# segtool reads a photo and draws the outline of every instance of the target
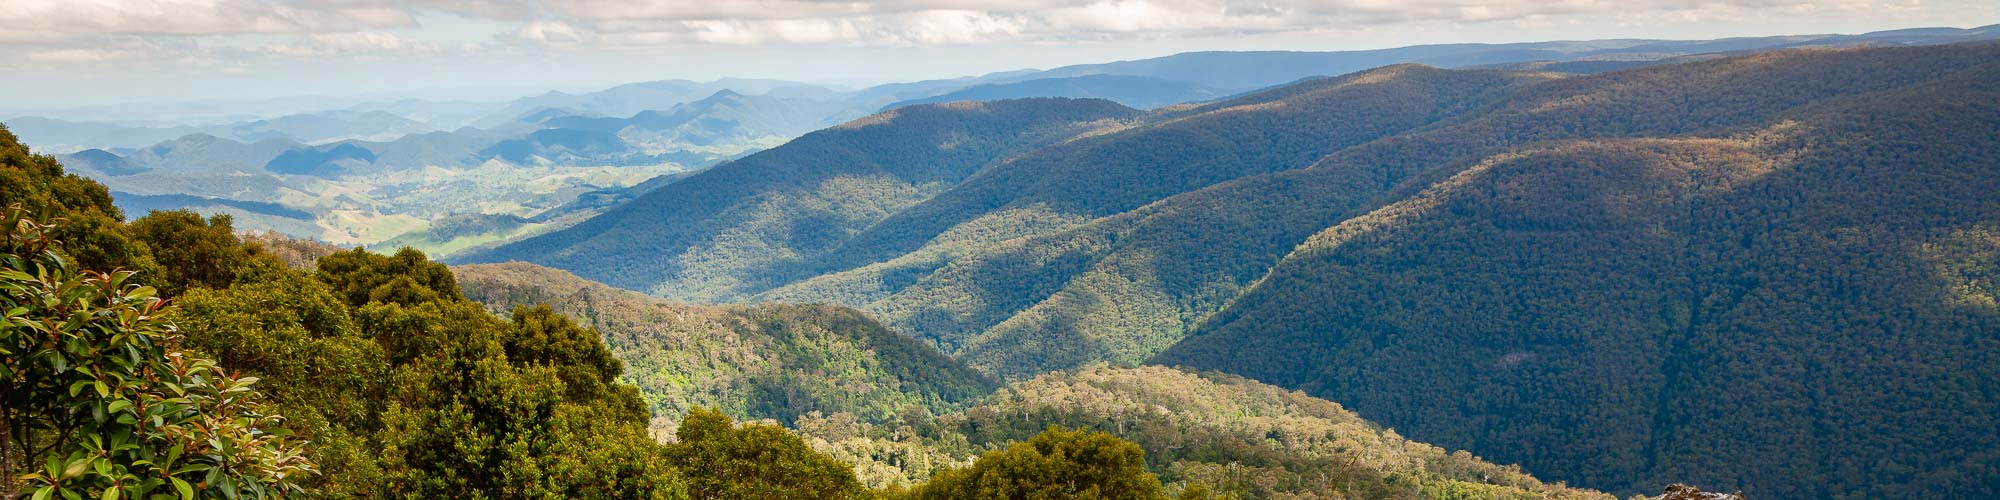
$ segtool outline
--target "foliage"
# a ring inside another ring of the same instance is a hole
[[[6,427],[0,437],[0,492],[15,495],[17,473],[22,495],[36,499],[89,497],[102,498],[284,496],[301,490],[300,483],[317,472],[298,441],[252,387],[259,379],[235,375],[212,362],[177,349],[173,327],[162,318],[170,312],[152,288],[133,284],[134,272],[101,273],[79,270],[50,237],[63,232],[29,219],[17,205],[0,222],[7,229],[0,251],[0,353],[6,356],[0,368],[0,422]]]
[[[1157,475],[1166,492],[1198,497],[1204,494],[1235,498],[1452,498],[1450,492],[1479,492],[1473,497],[1603,499],[1603,494],[1543,483],[1512,466],[1498,466],[1463,451],[1453,452],[1400,437],[1331,402],[1241,378],[1217,373],[1200,374],[1161,367],[1119,368],[1096,366],[1072,372],[1056,372],[1012,384],[971,409],[930,419],[912,419],[889,425],[867,425],[842,414],[814,415],[800,420],[799,428],[815,448],[852,463],[871,485],[919,484],[948,470],[968,467],[957,458],[1009,450],[1055,426],[1097,432],[1129,442],[1144,454],[1140,460],[1146,472]]]
[[[1015,442],[1005,449],[985,453],[969,468],[948,470],[932,476],[930,481],[915,489],[912,496],[920,498],[1101,499],[1142,499],[1165,498],[1158,480],[1145,470],[1142,450],[1136,445],[1106,433],[1081,430],[1072,431],[1053,426],[1024,442]]]
[[[144,244],[134,240],[122,227],[123,214],[113,203],[109,191],[92,180],[66,172],[53,157],[33,153],[0,124],[0,207],[19,207],[45,221],[62,221],[53,230],[52,238],[64,242],[64,252],[76,261],[81,269],[102,270],[132,270],[148,276],[158,274],[158,266],[148,254]]]
[[[689,412],[676,431],[677,443],[667,446],[668,461],[686,471],[686,478],[696,498],[860,498],[869,496],[869,492],[856,480],[849,465],[813,451],[798,437],[780,427],[760,424],[736,425],[730,417],[714,409],[697,408]]]
[[[888,422],[915,411],[928,415],[953,411],[997,387],[990,380],[923,343],[894,332],[855,311],[838,307],[771,304],[740,307],[680,305],[587,281],[565,272],[525,263],[458,266],[453,270],[466,295],[498,314],[523,305],[546,304],[554,312],[581,319],[605,335],[604,345],[628,367],[618,379],[639,388],[655,416],[671,422],[697,407],[716,407],[726,413],[752,419],[772,418],[788,426],[809,412],[856,414],[870,422]]]
[[[216,353],[226,363],[271,377],[271,393],[296,413],[313,416],[310,434],[325,445],[314,449],[330,472],[318,492],[327,496],[438,495],[472,494],[483,497],[556,496],[614,498],[678,496],[685,487],[645,428],[649,417],[636,388],[615,383],[622,367],[594,332],[545,308],[519,308],[505,321],[460,296],[451,271],[409,250],[388,257],[355,250],[323,256],[317,273],[282,271],[267,280],[189,294],[183,320],[192,328],[191,343]]]
[[[293,269],[310,270],[316,269],[318,258],[342,251],[341,247],[318,241],[291,238],[271,231],[238,234],[239,239],[246,243],[261,247],[264,252],[272,255],[284,263],[286,267]]]
[[[186,287],[225,288],[242,277],[283,266],[282,262],[263,254],[261,247],[243,244],[234,233],[232,218],[227,215],[215,215],[204,220],[199,214],[185,210],[153,212],[128,224],[126,229],[135,238],[146,243],[153,258],[160,266],[160,274],[153,281],[159,283],[163,294],[170,297],[180,295]]]

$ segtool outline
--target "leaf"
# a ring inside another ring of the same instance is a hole
[[[100,497],[100,500],[117,500],[120,496],[121,488],[117,486],[112,486],[114,487],[107,488]]]
[[[85,458],[69,464],[63,471],[59,478],[65,480],[73,478],[85,472],[92,461],[90,458]]]
[[[194,493],[191,485],[187,482],[179,478],[171,478],[172,483],[181,496],[182,500],[192,500],[194,497]]]
[[[31,500],[48,500],[55,491],[56,487],[49,487],[36,491]]]

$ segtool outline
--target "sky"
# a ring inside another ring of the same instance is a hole
[[[1489,43],[1616,38],[1696,39],[1793,34],[1846,33],[1929,26],[1970,27],[2000,23],[2000,2],[1987,0],[672,0],[0,0],[0,108],[29,109],[133,103],[258,99],[306,95],[406,95],[433,98],[497,99],[555,89],[581,91],[630,82],[677,78],[762,77],[856,86],[1158,56],[1196,50],[1351,50],[1439,43]]]

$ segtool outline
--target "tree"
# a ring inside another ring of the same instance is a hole
[[[147,276],[156,276],[158,268],[143,243],[136,241],[124,230],[122,212],[113,204],[109,189],[87,178],[67,173],[53,157],[33,153],[10,132],[0,125],[0,207],[19,206],[43,221],[61,221],[60,225],[50,229],[49,237],[64,243],[64,254],[74,259],[81,269],[108,271],[123,269],[139,271]]]
[[[1003,450],[995,450],[980,456],[970,468],[950,470],[938,474],[914,491],[914,496],[927,499],[984,498],[1032,499],[1148,499],[1165,498],[1162,486],[1155,476],[1144,469],[1143,451],[1138,446],[1107,433],[1082,430],[1073,431],[1052,426],[1027,442],[1015,442]]]
[[[689,413],[676,431],[679,442],[668,447],[667,458],[681,469],[697,498],[857,498],[869,493],[854,476],[851,466],[814,451],[798,437],[778,426],[755,424],[738,426],[726,415],[715,409],[697,408]]]
[[[153,282],[169,297],[179,297],[188,287],[225,288],[237,281],[240,276],[284,267],[283,262],[263,253],[258,246],[244,244],[237,239],[230,216],[218,214],[206,219],[190,210],[155,211],[128,224],[127,228],[134,237],[146,244],[154,260],[160,264],[161,272]]]
[[[233,376],[210,361],[177,349],[173,327],[161,318],[169,310],[152,288],[132,284],[133,272],[104,273],[79,270],[50,237],[55,228],[30,220],[17,205],[0,222],[6,230],[0,249],[0,364],[0,471],[0,495],[29,494],[36,500],[83,495],[98,498],[166,496],[276,496],[301,491],[296,482],[316,472],[278,414],[269,411],[253,388],[257,378]]]

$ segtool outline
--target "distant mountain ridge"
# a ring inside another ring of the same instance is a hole
[[[1085,129],[1133,116],[1138,112],[1104,100],[1027,99],[989,103],[953,103],[899,108],[810,134],[779,147],[722,164],[650,192],[579,225],[456,259],[463,262],[501,262],[521,259],[540,263],[567,262],[562,266],[584,277],[631,289],[643,289],[685,272],[701,273],[675,286],[686,291],[665,295],[696,303],[737,295],[741,289],[768,285],[743,280],[759,271],[790,267],[890,215],[953,185],[995,160],[1067,137]],[[641,251],[632,244],[649,245],[655,251]]]
[[[675,422],[695,406],[714,407],[750,418],[771,418],[789,424],[806,413],[847,413],[875,423],[897,422],[900,417],[951,412],[992,391],[994,381],[924,344],[892,332],[855,311],[835,307],[772,304],[756,306],[701,306],[674,304],[578,278],[570,273],[523,263],[460,266],[453,270],[467,297],[501,313],[518,306],[546,304],[607,334],[606,343],[626,365],[625,379],[641,388],[656,417]]]
[[[994,100],[1035,97],[1101,98],[1139,109],[1150,109],[1177,104],[1210,100],[1223,96],[1218,91],[1196,84],[1149,77],[1101,74],[1059,78],[1042,78],[1009,83],[981,84],[942,94],[897,102],[887,106],[884,110],[917,104],[970,100]]]
[[[1855,34],[1792,35],[1681,41],[1640,39],[1536,42],[1501,44],[1459,44],[1429,45],[1371,50],[1317,52],[1286,51],[1192,52],[1147,59],[1067,66],[1033,73],[998,76],[985,83],[1097,75],[1143,76],[1196,84],[1227,91],[1239,92],[1292,82],[1303,78],[1344,74],[1392,64],[1415,63],[1448,68],[1544,61],[1656,60],[1695,54],[1815,48],[1898,45],[1936,45],[2000,39],[2000,24],[1969,28],[1919,28]]]
[[[626,84],[588,92],[552,92],[500,102],[406,99],[359,102],[358,98],[320,99],[344,107],[220,122],[207,111],[190,114],[190,124],[159,121],[158,110],[136,109],[146,122],[84,122],[24,117],[11,120],[17,133],[53,152],[99,150],[64,161],[101,167],[91,170],[122,191],[281,204],[315,213],[314,232],[286,223],[295,237],[331,237],[349,244],[373,244],[422,227],[427,219],[457,215],[500,215],[541,218],[540,212],[574,201],[545,199],[629,185],[646,176],[707,165],[779,145],[792,138],[881,109],[919,103],[1037,97],[1104,98],[1146,110],[1246,94],[1266,87],[1398,63],[1576,73],[1590,73],[1796,47],[1933,44],[2000,39],[2000,27],[1930,28],[1847,35],[1806,35],[1694,41],[1615,40],[1439,45],[1342,52],[1194,52],[1154,58],[847,89],[781,80],[725,79],[712,81],[664,80]],[[495,203],[441,202],[417,193],[442,193],[442,182],[480,168],[564,171],[556,175],[594,177],[562,186],[530,190],[486,189],[477,195]],[[329,183],[377,195],[316,197]],[[610,174],[589,169],[646,166],[648,173]],[[277,110],[296,110],[311,100],[270,100]],[[118,116],[112,109],[89,109],[58,116]],[[209,103],[198,108],[217,112],[243,108],[239,104]],[[508,240],[528,232],[490,235]],[[246,221],[250,229],[280,229]]]
[[[1785,50],[1577,75],[1400,65],[1286,85],[1219,102],[1134,114],[996,157],[935,192],[885,205],[850,197],[800,196],[849,168],[831,161],[793,161],[760,169],[732,214],[681,201],[704,190],[658,190],[592,221],[473,256],[471,260],[530,260],[677,300],[831,302],[854,307],[1010,381],[1098,362],[1171,364],[1227,371],[1337,400],[1416,438],[1523,464],[1541,477],[1628,494],[1682,479],[1754,495],[1982,496],[2000,485],[1980,464],[1992,458],[1989,391],[2000,386],[2000,347],[1980,339],[1993,330],[1990,240],[2000,189],[1988,175],[2000,109],[1991,106],[2000,44]],[[950,144],[927,140],[843,145],[880,158],[914,145]],[[1907,477],[1895,463],[1937,473]]]

